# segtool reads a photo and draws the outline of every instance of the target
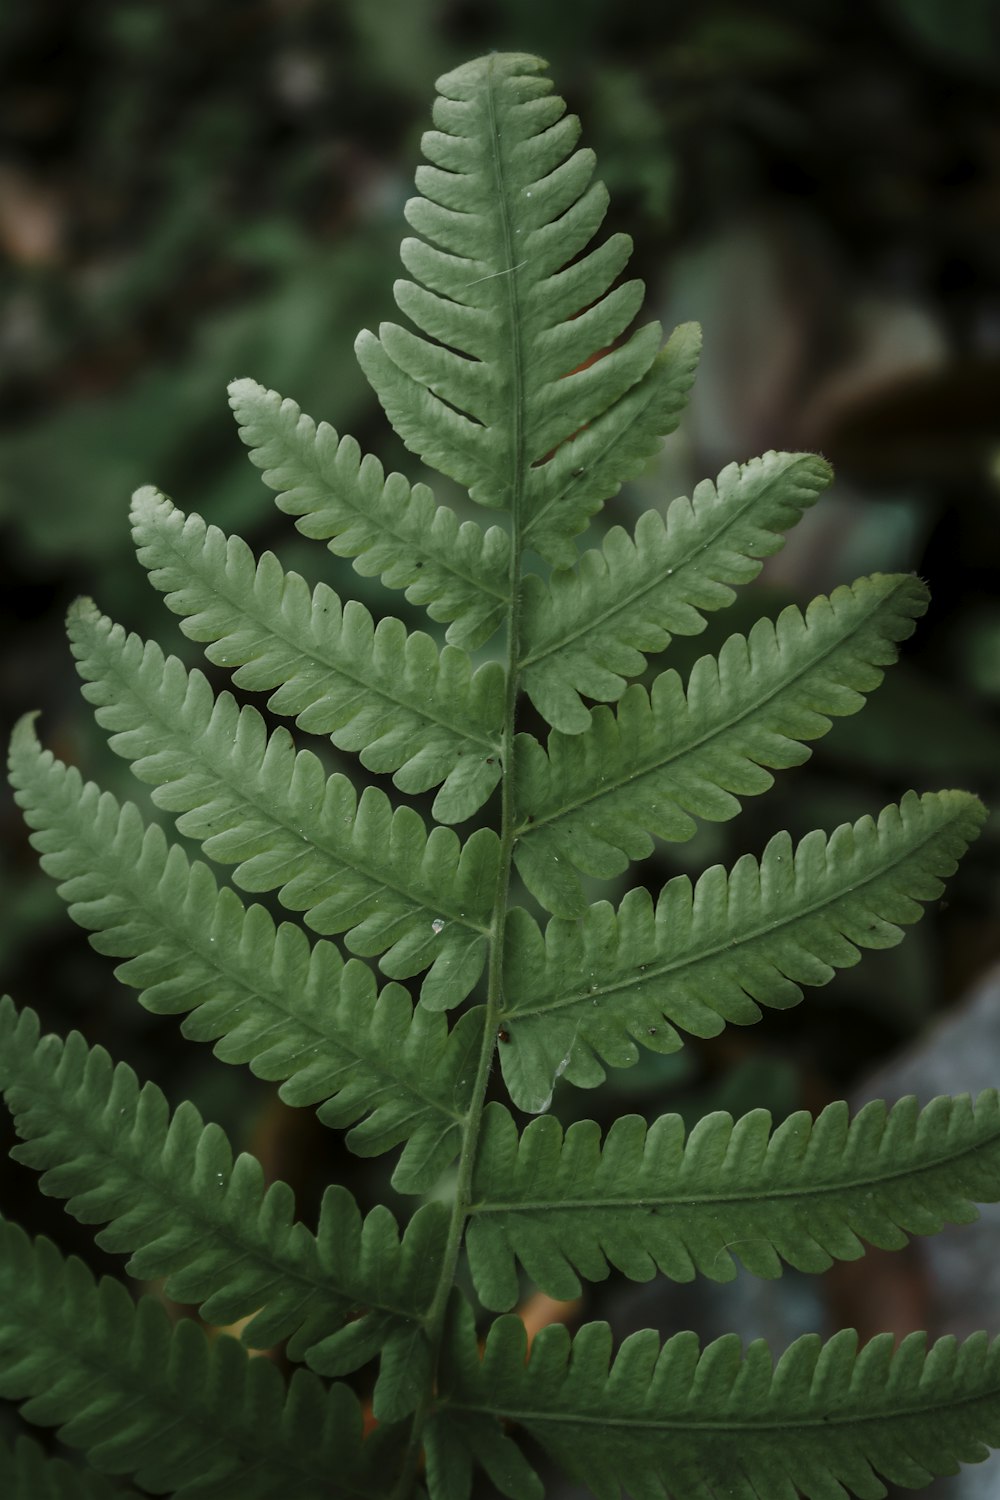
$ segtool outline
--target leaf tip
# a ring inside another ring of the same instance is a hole
[[[230,405],[235,409],[238,405],[244,401],[267,394],[266,388],[250,377],[239,377],[230,381],[227,387]]]
[[[66,626],[71,635],[74,627],[81,624],[92,624],[101,618],[101,612],[91,596],[80,595],[69,606],[66,616]]]
[[[36,752],[41,748],[35,729],[35,722],[40,716],[40,710],[32,710],[21,715],[16,722],[11,733],[9,745],[9,765],[13,769],[15,759],[30,753]]]

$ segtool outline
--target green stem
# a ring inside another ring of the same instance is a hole
[[[391,1500],[408,1500],[412,1490],[421,1444],[422,1430],[433,1405],[446,1317],[472,1201],[472,1184],[485,1101],[497,1041],[498,1021],[503,1009],[503,943],[513,851],[517,833],[513,770],[516,708],[519,690],[521,595],[522,508],[525,473],[523,422],[523,364],[513,236],[505,193],[492,88],[487,92],[498,200],[508,272],[502,277],[506,285],[512,360],[517,374],[511,407],[510,456],[510,511],[512,527],[508,588],[506,689],[502,744],[500,855],[490,934],[490,946],[483,1037],[464,1130],[448,1236],[434,1298],[424,1320],[425,1334],[431,1349],[431,1376],[413,1414],[410,1439]]]

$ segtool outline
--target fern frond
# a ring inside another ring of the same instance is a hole
[[[235,667],[234,682],[245,690],[272,691],[267,706],[276,714],[292,716],[302,730],[328,736],[338,748],[358,753],[364,767],[378,773],[390,773],[399,789],[416,794],[442,784],[431,811],[438,822],[457,823],[472,815],[488,798],[500,777],[500,739],[504,707],[504,671],[498,662],[488,662],[474,672],[467,652],[453,645],[440,650],[425,632],[408,633],[400,620],[387,616],[376,625],[366,607],[353,599],[346,604],[324,583],[311,590],[299,574],[285,573],[275,555],[266,552],[258,562],[240,537],[229,537],[195,515],[186,516],[152,488],[144,488],[132,500],[133,535],[140,561],[191,639],[211,643],[205,653],[214,664]]]
[[[923,916],[922,902],[934,900],[985,820],[986,810],[971,793],[948,791],[919,796],[912,791],[880,813],[837,828],[829,837],[815,829],[794,845],[786,832],[771,838],[759,861],[745,854],[728,873],[720,864],[705,870],[693,888],[686,875],[668,881],[655,903],[642,886],[629,891],[616,911],[607,901],[588,906],[580,920],[550,919],[543,934],[532,917],[520,907],[509,912],[505,940],[505,1006],[502,1019],[509,1041],[499,1052],[505,1080],[515,1105],[532,1113],[547,1106],[556,1076],[589,1088],[605,1077],[603,1064],[628,1067],[638,1059],[637,1044],[665,1054],[683,1045],[675,1026],[697,1036],[715,1036],[726,1023],[749,1024],[760,1018],[761,1006],[787,1008],[802,999],[801,985],[820,986],[861,958],[860,950],[893,946],[903,938],[902,928]]]
[[[426,1192],[458,1152],[473,1070],[470,1061],[481,1037],[481,1011],[470,1010],[449,1033],[444,1017],[412,1002],[403,987],[390,983],[378,994],[368,965],[341,957],[333,943],[310,944],[301,929],[291,922],[276,926],[263,906],[246,907],[229,887],[219,888],[210,870],[167,841],[159,825],[145,826],[134,804],[123,805],[40,748],[28,717],[15,728],[11,749],[11,780],[45,870],[60,882],[59,892],[97,950],[125,960],[115,971],[119,980],[140,990],[141,1004],[158,1015],[190,1012],[181,1030],[196,1041],[216,1041],[215,1054],[228,1063],[248,1063],[257,1076],[283,1082],[279,1095],[292,1106],[318,1105],[324,1124],[349,1130],[345,1141],[359,1156],[377,1155],[406,1141],[392,1180],[401,1191]]]
[[[926,587],[911,575],[875,575],[813,600],[804,615],[791,605],[774,622],[759,619],[747,637],[731,635],[717,658],[703,657],[694,665],[685,691],[675,670],[657,676],[649,693],[635,683],[626,690],[615,713],[602,705],[591,711],[591,727],[580,736],[551,732],[546,753],[531,736],[519,735],[516,786],[520,838],[514,853],[520,875],[541,903],[559,916],[578,916],[586,904],[576,870],[607,879],[653,851],[652,834],[671,840],[687,840],[695,830],[694,816],[723,821],[740,811],[739,798],[767,791],[774,779],[768,769],[798,765],[810,756],[803,743],[827,733],[831,717],[855,713],[897,656],[897,643],[908,638],[927,603]]]
[[[204,676],[122,630],[84,600],[71,611],[69,631],[88,699],[97,705],[97,720],[111,732],[110,746],[132,762],[136,776],[155,785],[154,802],[176,814],[180,833],[200,840],[211,859],[235,864],[234,879],[249,891],[277,890],[286,907],[306,913],[307,924],[320,934],[343,933],[349,950],[363,956],[382,955],[380,966],[391,978],[407,978],[429,968],[421,994],[435,1008],[456,1004],[470,992],[484,965],[500,843],[492,829],[479,829],[462,845],[452,830],[438,825],[429,835],[419,814],[407,807],[395,811],[381,790],[369,787],[359,798],[346,776],[327,775],[320,761],[307,750],[296,753],[293,741],[282,729],[268,737],[261,715],[224,693],[216,699]]]
[[[360,335],[355,346],[359,361],[402,441],[429,464],[466,485],[474,502],[512,511],[526,544],[560,567],[576,560],[572,540],[602,503],[642,467],[676,423],[693,376],[698,340],[695,330],[683,327],[660,353],[660,325],[648,324],[620,342],[640,307],[645,288],[637,280],[614,286],[631,253],[631,241],[619,234],[585,254],[607,211],[607,191],[592,180],[595,159],[589,150],[574,151],[580,126],[542,76],[538,58],[497,54],[466,65],[439,79],[433,130],[422,138],[430,163],[417,169],[418,197],[406,204],[406,217],[419,237],[402,242],[402,260],[415,280],[396,282],[396,303],[426,338],[390,322]]]
[[[1000,1200],[1000,1096],[993,1089],[978,1096],[938,1097],[922,1111],[912,1096],[889,1108],[877,1100],[850,1119],[846,1102],[831,1103],[815,1120],[802,1110],[772,1131],[770,1113],[760,1108],[735,1121],[725,1112],[703,1116],[686,1139],[680,1116],[662,1115],[649,1129],[640,1115],[616,1118],[602,1143],[596,1122],[576,1121],[565,1132],[551,1115],[532,1121],[520,1137],[509,1113],[496,1102],[487,1106],[474,1179],[467,1245],[476,1289],[485,1306],[504,1311],[518,1299],[517,1258],[542,1291],[565,1300],[581,1295],[580,1279],[603,1280],[611,1266],[642,1282],[661,1272],[681,1283],[701,1274],[720,1282],[735,1278],[737,1257],[751,1273],[764,1277],[780,1276],[783,1262],[812,1273],[864,1254],[861,1238],[882,1249],[899,1249],[911,1234],[934,1234],[947,1223],[969,1223],[978,1216],[974,1204]]]
[[[11,1445],[0,1439],[0,1493],[8,1500],[140,1500],[136,1491],[124,1489],[113,1481],[46,1454],[41,1446],[26,1436],[21,1436]]]
[[[340,437],[325,421],[317,424],[294,403],[246,378],[230,384],[230,402],[243,440],[266,485],[277,491],[277,506],[297,519],[296,525],[304,535],[325,541],[336,556],[352,558],[354,569],[363,576],[378,575],[385,586],[403,590],[409,602],[424,606],[432,620],[450,621],[446,640],[470,650],[482,645],[500,626],[509,603],[510,537],[496,525],[484,531],[472,521],[459,522],[454,510],[437,503],[426,484],[411,485],[399,472],[387,476],[376,457],[362,454],[353,437]]]
[[[694,635],[705,627],[704,611],[722,608],[736,597],[730,585],[747,582],[758,575],[764,558],[781,549],[783,537],[831,480],[829,465],[811,454],[770,453],[743,466],[732,464],[722,471],[715,485],[706,480],[697,486],[691,498],[676,498],[663,517],[652,509],[639,517],[633,537],[617,525],[609,530],[600,547],[585,551],[574,569],[554,571],[547,583],[535,574],[525,578],[523,588],[521,684],[547,723],[565,733],[580,733],[590,726],[590,715],[580,697],[617,701],[630,678],[645,671],[646,654],[665,650],[673,634]]]
[[[434,1268],[443,1248],[448,1216],[441,1204],[420,1208],[401,1239],[393,1215],[380,1206],[363,1219],[350,1192],[338,1186],[325,1191],[316,1235],[295,1219],[293,1191],[280,1180],[265,1189],[261,1164],[247,1153],[235,1157],[225,1133],[185,1101],[172,1116],[163,1093],[151,1083],[140,1086],[131,1067],[113,1064],[103,1047],[89,1048],[80,1034],[41,1036],[37,1015],[28,1009],[19,1013],[7,997],[0,1001],[0,1085],[22,1141],[12,1156],[41,1173],[41,1191],[67,1200],[67,1211],[83,1223],[108,1225],[95,1236],[104,1250],[131,1255],[126,1270],[138,1279],[166,1278],[165,1292],[178,1302],[198,1305],[206,1321],[222,1326],[249,1318],[243,1342],[260,1349],[290,1338],[289,1357],[310,1360],[310,1351],[350,1322],[352,1346],[370,1359],[388,1339],[407,1334],[427,1311],[436,1283]]]
[[[861,1500],[878,1500],[887,1493],[881,1478],[913,1488],[958,1471],[959,1463],[981,1461],[1000,1440],[1000,1343],[977,1333],[961,1344],[949,1336],[927,1347],[927,1334],[911,1333],[894,1352],[891,1334],[878,1335],[859,1351],[854,1331],[841,1332],[824,1343],[816,1334],[799,1338],[774,1365],[769,1348],[759,1339],[743,1350],[737,1335],[726,1335],[701,1349],[694,1333],[679,1333],[662,1345],[653,1329],[633,1334],[612,1358],[611,1331],[604,1323],[586,1324],[572,1339],[562,1326],[550,1326],[537,1335],[528,1357],[522,1321],[509,1315],[494,1322],[481,1357],[469,1316],[453,1331],[434,1440],[444,1451],[427,1470],[432,1500],[465,1500],[467,1489],[437,1479],[455,1480],[469,1456],[478,1456],[507,1496],[537,1500],[542,1489],[534,1475],[511,1466],[509,1488],[497,1476],[498,1419],[514,1423],[542,1446],[569,1478],[585,1484],[599,1500],[617,1500],[622,1490],[641,1500],[847,1500],[848,1489]]]
[[[106,1278],[99,1283],[78,1259],[64,1260],[47,1240],[31,1241],[17,1226],[0,1222],[0,1395],[21,1402],[26,1420],[57,1427],[60,1441],[85,1451],[98,1473],[131,1475],[141,1488],[202,1500],[323,1500],[335,1473],[340,1494],[377,1499],[383,1492],[381,1478],[399,1440],[399,1429],[385,1424],[363,1442],[361,1409],[353,1392],[341,1384],[329,1389],[312,1373],[297,1369],[287,1388],[270,1360],[250,1358],[241,1344],[224,1334],[210,1340],[202,1328],[186,1317],[173,1326],[160,1300],[147,1295],[136,1306],[121,1283]]]

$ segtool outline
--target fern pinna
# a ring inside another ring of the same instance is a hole
[[[999,1096],[794,1114],[774,1130],[767,1112],[707,1115],[687,1136],[677,1115],[561,1127],[548,1111],[557,1083],[591,1089],[613,1069],[797,1001],[916,920],[981,826],[983,808],[965,792],[911,793],[879,814],[799,841],[778,833],[760,855],[610,901],[600,891],[661,840],[687,840],[699,819],[727,820],[877,686],[927,602],[917,578],[874,575],[755,626],[689,672],[647,674],[647,660],[729,603],[830,480],[823,460],[769,452],[582,551],[575,538],[675,426],[695,370],[696,329],[632,328],[644,289],[624,276],[629,239],[599,234],[608,198],[537,58],[495,54],[442,78],[394,296],[407,321],[359,336],[360,364],[404,444],[497,517],[485,530],[250,380],[234,382],[231,403],[252,458],[298,527],[447,626],[446,644],[299,577],[146,488],[133,501],[137,555],[187,633],[244,688],[372,773],[364,787],[177,660],[80,602],[68,625],[87,699],[154,801],[233,883],[39,746],[30,716],[14,731],[11,776],[37,848],[74,916],[152,1012],[184,1014],[183,1031],[279,1085],[284,1101],[313,1108],[362,1157],[395,1150],[399,1218],[330,1186],[314,1229],[296,1220],[292,1194],[187,1103],[177,1107],[80,1036],[42,1035],[33,1011],[0,1008],[0,1080],[22,1141],[15,1154],[139,1276],[202,1313],[174,1324],[156,1296],[138,1298],[6,1222],[0,1228],[0,1392],[88,1459],[82,1470],[22,1437],[0,1456],[5,1497],[111,1497],[121,1477],[174,1496],[466,1500],[478,1467],[511,1500],[540,1496],[539,1452],[603,1500],[824,1500],[885,1495],[884,1480],[917,1487],[1000,1444],[1000,1349],[987,1343],[805,1336],[774,1361],[766,1344],[637,1333],[614,1351],[606,1324],[545,1328],[530,1348],[515,1307],[528,1282],[559,1299],[614,1271],[637,1280],[813,1271],[974,1216],[973,1201],[998,1198]],[[282,1343],[291,1376],[247,1352]],[[276,892],[289,920],[237,894]],[[487,1093],[497,1063],[508,1098],[529,1123]],[[405,798],[432,792],[431,827]],[[243,1321],[241,1340],[205,1328]]]

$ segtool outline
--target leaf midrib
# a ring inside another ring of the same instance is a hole
[[[822,1412],[815,1416],[785,1416],[779,1419],[751,1421],[736,1418],[712,1420],[682,1419],[670,1420],[652,1417],[621,1417],[603,1412],[597,1415],[520,1409],[504,1402],[493,1404],[462,1401],[449,1396],[442,1403],[442,1408],[505,1419],[529,1428],[549,1423],[594,1427],[603,1431],[620,1429],[651,1432],[765,1433],[809,1429],[825,1432],[836,1426],[848,1428],[871,1423],[879,1424],[931,1415],[944,1410],[953,1410],[995,1400],[1000,1393],[1000,1378],[996,1378],[990,1390],[950,1399],[896,1406],[876,1412],[862,1408],[852,1413]],[[768,1391],[768,1401],[787,1400],[787,1395],[776,1398]]]
[[[656,1193],[633,1197],[603,1196],[590,1199],[522,1199],[476,1203],[470,1211],[481,1214],[541,1212],[549,1213],[609,1210],[656,1211],[660,1209],[688,1209],[696,1212],[703,1208],[765,1204],[778,1200],[806,1201],[853,1193],[905,1179],[922,1177],[1000,1144],[1000,1124],[1000,1119],[982,1139],[921,1159],[917,1165],[888,1171],[877,1171],[849,1180],[803,1187],[777,1185],[764,1191],[704,1193],[694,1197],[661,1196]],[[880,1153],[887,1151],[899,1156],[899,1146],[893,1142],[886,1148],[884,1135],[877,1146]],[[795,1164],[800,1171],[805,1169],[804,1159]],[[770,1152],[773,1135],[767,1147]]]

